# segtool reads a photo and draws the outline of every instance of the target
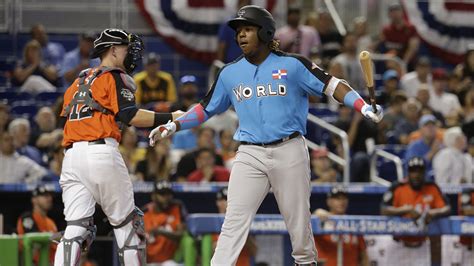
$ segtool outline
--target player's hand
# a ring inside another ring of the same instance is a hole
[[[149,135],[150,141],[150,146],[154,146],[156,141],[167,137],[170,136],[175,133],[177,128],[175,122],[168,121],[168,123],[167,124],[161,125],[152,130]]]
[[[382,120],[383,116],[383,109],[380,105],[376,105],[377,111],[378,112],[374,112],[372,105],[368,104],[366,104],[361,108],[361,112],[363,116],[372,121],[376,123],[380,122]]]

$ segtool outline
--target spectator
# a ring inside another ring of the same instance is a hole
[[[445,120],[443,115],[439,112],[433,110],[429,104],[430,96],[431,98],[430,93],[431,95],[430,89],[426,83],[421,83],[417,91],[416,98],[421,105],[421,113],[422,115],[427,114],[433,114],[437,119],[443,126],[445,124]]]
[[[50,42],[44,26],[40,24],[35,24],[31,29],[31,33],[32,39],[38,41],[41,46],[42,50],[41,51],[44,60],[47,65],[53,65],[56,69],[60,69],[61,65],[63,59],[65,54],[65,50],[62,44],[54,42]]]
[[[405,104],[407,100],[407,98],[403,92],[396,92],[390,100],[387,110],[385,113],[384,118],[381,122],[381,128],[388,134],[392,134],[393,136],[393,131],[397,122],[403,119],[403,107]],[[397,137],[397,143],[398,141],[398,135]]]
[[[92,53],[93,47],[93,43],[96,37],[96,33],[88,32],[80,35],[79,40],[78,47],[66,53],[62,62],[62,66],[60,71],[62,77],[66,80],[65,85],[69,86],[69,84],[72,84],[82,70],[93,67],[97,67],[100,63],[100,61],[98,58],[90,59]]]
[[[417,61],[414,71],[407,73],[402,76],[400,81],[401,87],[405,92],[408,97],[416,97],[417,91],[421,84],[427,84],[431,88],[432,84],[431,63],[429,57],[420,57]]]
[[[215,166],[215,154],[214,150],[207,148],[202,148],[197,151],[196,162],[196,169],[187,176],[187,181],[192,182],[228,182],[230,177],[230,173],[224,166]]]
[[[318,12],[317,28],[316,29],[320,37],[321,43],[322,66],[325,68],[329,63],[331,59],[338,55],[341,51],[342,44],[343,38],[334,28],[334,24],[331,16],[329,12],[325,9],[319,9]]]
[[[432,169],[432,161],[437,152],[441,149],[442,145],[441,141],[436,138],[437,126],[437,122],[436,118],[432,115],[428,114],[421,117],[419,121],[419,126],[421,135],[421,139],[415,141],[409,144],[406,150],[404,159],[405,163],[409,162],[410,158],[415,157],[422,157],[426,162],[426,166],[425,168],[428,174]]]
[[[449,203],[442,193],[436,183],[425,181],[426,168],[423,157],[411,157],[408,162],[408,175],[407,180],[401,183],[396,183],[384,194],[381,211],[382,215],[397,216],[413,219],[420,228],[424,228],[435,219],[440,217],[449,215],[451,210]],[[426,263],[426,259],[430,253],[430,247],[426,240],[426,236],[395,236],[393,246],[390,250],[390,255],[393,259],[387,261],[396,261],[400,265],[432,265],[430,262]],[[433,258],[441,253],[438,245],[439,237],[433,237],[431,240],[431,260],[427,261],[433,261],[433,265],[437,265]]]
[[[64,148],[59,144],[51,150],[51,160],[49,161],[50,179],[53,179],[54,181],[58,181],[61,174],[62,167],[62,163],[64,158]]]
[[[13,77],[12,81],[13,85],[21,87],[21,91],[32,93],[47,92],[51,92],[56,91],[56,87],[58,78],[57,68],[53,65],[49,65],[42,60],[41,53],[41,46],[35,39],[26,44],[23,53],[23,60],[18,62],[13,72]]]
[[[460,193],[459,202],[459,214],[466,216],[474,216],[474,187],[469,189],[465,189]],[[469,263],[472,263],[473,247],[474,241],[474,237],[464,236],[460,236],[460,240],[462,252],[462,257],[459,265],[469,265]]]
[[[371,51],[372,49],[372,40],[370,36],[368,31],[368,27],[367,18],[362,16],[354,18],[353,23],[353,33],[356,35],[357,39],[357,54],[365,50]]]
[[[137,132],[135,127],[131,126],[126,128],[122,132],[122,138],[119,146],[119,150],[130,173],[134,173],[138,162],[144,160],[146,152],[147,152],[145,148],[139,147],[138,143],[138,139]]]
[[[474,44],[470,43],[472,44],[469,44],[468,49],[464,58],[464,62],[461,64],[457,65],[454,71],[456,75],[460,78],[461,82],[460,86],[463,86],[474,81]]]
[[[447,84],[447,79],[448,77],[444,69],[438,68],[433,71],[433,89],[430,95],[430,99],[429,104],[432,109],[439,112],[446,118],[457,115],[461,110],[461,106],[458,99],[456,95],[449,93],[445,92]]]
[[[220,132],[224,130],[234,132],[236,131],[238,124],[238,119],[237,115],[234,110],[230,108],[224,112],[213,116],[203,124],[203,126],[213,128],[216,132]]]
[[[144,66],[145,70],[134,75],[134,79],[137,86],[136,94],[135,95],[137,104],[145,105],[153,102],[164,101],[172,103],[176,102],[176,89],[172,74],[160,70],[161,62],[160,56],[154,53],[148,53],[144,59]]]
[[[474,121],[474,88],[472,88],[466,93],[465,97],[465,101],[464,99],[465,104],[462,112],[464,117],[463,120],[464,123],[468,123]]]
[[[10,122],[10,106],[2,103],[0,103],[0,135],[7,131],[8,125]]]
[[[160,180],[169,180],[171,173],[172,166],[170,156],[170,139],[163,139],[156,143],[154,147],[149,146],[147,149],[145,159],[138,162],[136,168],[135,174],[138,180],[143,181],[151,181],[156,182]]]
[[[339,111],[339,119],[333,124],[347,133],[352,156],[350,170],[351,168],[351,182],[370,182],[369,157],[366,151],[366,140],[370,138],[374,139],[379,144],[379,133],[377,125],[363,118],[360,113],[354,113],[351,115],[351,109],[345,106],[340,106]],[[336,139],[337,145],[340,145],[339,139]]]
[[[462,183],[472,183],[472,159],[470,155],[464,152],[467,147],[467,140],[460,127],[452,127],[445,131],[443,141],[445,147],[436,154],[433,159],[433,166],[435,179],[438,184],[453,184],[458,185]]]
[[[60,141],[62,140],[63,130],[56,128],[56,117],[52,110],[49,106],[45,106],[40,108],[34,118],[35,123],[31,131],[31,135],[29,140],[29,144],[38,148],[41,152],[46,153],[48,152],[49,148],[51,148]]]
[[[40,152],[36,147],[28,145],[29,140],[31,134],[30,123],[27,119],[23,118],[15,118],[9,125],[8,131],[13,138],[13,143],[16,150],[20,155],[23,155],[31,159],[40,165],[44,165],[44,161]]]
[[[387,106],[391,101],[391,99],[395,94],[398,90],[399,80],[397,72],[394,70],[386,70],[383,75],[383,79],[384,85],[382,89],[378,89],[376,93],[376,97],[377,103],[383,106]]]
[[[242,54],[241,50],[237,43],[235,39],[235,31],[227,25],[227,20],[220,25],[218,35],[218,46],[216,59],[221,61],[226,64],[234,60]],[[252,4],[250,0],[238,0],[237,3],[237,10],[244,6]]]
[[[32,183],[37,181],[47,174],[47,170],[42,167],[32,160],[25,156],[18,154],[15,150],[13,142],[13,138],[11,134],[5,131],[1,136],[0,147],[0,184],[15,183]]]
[[[399,137],[399,143],[406,145],[409,143],[408,137],[410,134],[418,129],[419,123],[418,123],[420,118],[421,104],[417,100],[413,98],[409,98],[405,103],[403,107],[403,118],[397,121],[394,128],[394,135]]]
[[[219,132],[219,136],[220,146],[219,153],[222,157],[224,162],[224,164],[228,170],[230,170],[235,159],[237,149],[239,144],[233,139],[233,134],[234,133],[229,130],[223,130]]]
[[[256,238],[251,235],[249,235],[235,265],[238,266],[248,266],[252,265],[251,263],[252,259],[256,256],[258,249],[256,243]],[[219,214],[225,214],[227,206],[227,187],[223,187],[217,192],[216,197],[216,203],[217,209]],[[219,234],[212,234],[213,242],[213,246],[215,250],[215,248],[218,240]]]
[[[316,246],[318,251],[318,259],[326,266],[334,266],[338,265],[338,243],[342,237],[343,252],[342,257],[343,261],[343,265],[357,265],[368,266],[368,259],[365,242],[363,236],[352,235],[348,234],[340,235],[326,234],[328,235],[317,235],[314,237]],[[348,207],[348,193],[341,187],[335,186],[328,192],[326,203],[330,210],[318,209],[313,213],[322,221],[327,221],[331,215],[345,215]]]
[[[146,205],[146,210],[144,216],[145,231],[147,238],[147,263],[158,263],[162,265],[177,266],[178,264],[173,260],[176,250],[178,249],[181,238],[185,232],[185,221],[187,212],[181,201],[175,200],[171,184],[167,181],[154,182],[154,190],[151,196],[153,201]]]
[[[335,170],[328,156],[328,151],[324,146],[319,148],[315,149],[311,152],[311,178],[312,182],[321,183],[337,182],[341,177],[339,173]]]
[[[357,37],[352,33],[347,33],[344,37],[343,42],[342,53],[336,56],[331,62],[330,67],[328,72],[332,75],[339,78],[344,79],[360,93],[365,94],[365,89],[366,84],[364,78],[357,53]]]
[[[179,101],[175,103],[171,107],[171,111],[183,110],[184,111],[189,109],[194,104],[198,103],[198,95],[199,89],[197,85],[197,78],[192,75],[185,75],[180,78]]]
[[[280,28],[276,31],[275,35],[275,39],[280,40],[280,49],[286,52],[300,54],[305,57],[309,58],[313,50],[314,51],[318,51],[321,43],[319,36],[315,28],[301,24],[301,12],[300,8],[294,7],[289,7],[287,13],[287,25]]]
[[[182,157],[177,166],[177,170],[176,175],[177,181],[186,181],[189,174],[195,170],[196,170],[196,161],[197,155],[199,150],[203,148],[207,148],[215,151],[216,149],[214,141],[215,139],[215,131],[210,128],[202,127],[198,129],[197,138],[197,147],[194,151],[189,152]],[[219,166],[224,166],[223,159],[219,154],[215,154],[215,164]]]
[[[402,7],[398,4],[391,4],[388,9],[388,15],[390,20],[390,24],[384,26],[382,32],[381,36],[381,40],[384,46],[386,51],[395,51],[397,56],[403,60],[406,64],[410,64],[414,58],[418,50],[419,44],[419,40],[417,36],[415,27],[408,23],[404,18]]]
[[[32,210],[24,213],[18,218],[17,225],[17,233],[21,236],[27,233],[38,232],[58,233],[57,227],[55,223],[47,214],[53,207],[53,191],[46,186],[42,186],[40,185],[35,188],[32,193],[31,204],[32,202]],[[49,259],[52,264],[54,261],[54,256],[56,248],[56,244],[51,244],[50,246]],[[39,260],[39,253],[35,251],[33,258],[36,265]]]

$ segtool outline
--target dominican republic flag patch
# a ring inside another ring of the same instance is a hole
[[[285,69],[280,69],[276,70],[273,70],[272,73],[272,78],[275,79],[287,79],[287,70]]]

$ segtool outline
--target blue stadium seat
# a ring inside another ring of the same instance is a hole
[[[376,165],[378,173],[379,176],[389,181],[393,181],[397,180],[396,168],[394,163],[393,162],[381,157],[380,156],[377,160]],[[406,151],[406,145],[393,145],[387,144],[385,145],[378,145],[377,144],[376,149],[381,149],[385,151],[395,155],[403,159]]]
[[[31,94],[24,92],[12,91],[8,90],[6,91],[0,92],[0,100],[6,100],[8,104],[12,105],[13,104],[19,102],[28,102],[32,100],[33,100],[33,96]]]
[[[54,104],[58,98],[62,96],[62,93],[60,92],[44,92],[37,94],[35,98],[38,103],[38,101],[44,104]]]
[[[37,112],[38,108],[36,105],[16,105],[11,108],[11,113],[13,117],[24,117],[30,119],[32,119]]]

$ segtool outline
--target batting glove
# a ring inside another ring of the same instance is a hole
[[[383,109],[380,105],[376,105],[377,112],[374,113],[372,106],[373,105],[367,104],[366,104],[361,108],[361,112],[363,116],[372,121],[376,123],[380,122],[382,120],[383,116]]]
[[[150,141],[150,146],[154,146],[155,142],[160,139],[166,138],[166,137],[170,136],[176,132],[176,125],[174,122],[168,121],[168,123],[167,124],[161,125],[152,130],[149,135]]]

